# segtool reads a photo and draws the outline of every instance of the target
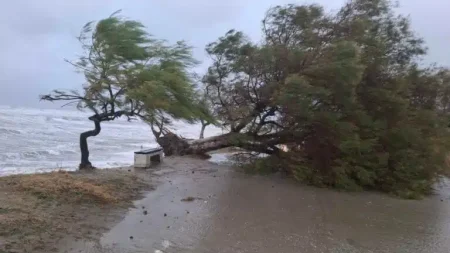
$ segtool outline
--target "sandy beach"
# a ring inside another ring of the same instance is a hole
[[[130,170],[126,168],[72,173],[68,175],[82,182],[90,182],[101,187],[109,187],[111,194],[105,197],[90,190],[84,194],[89,196],[72,201],[65,198],[71,195],[54,198],[36,197],[36,189],[19,190],[26,186],[26,176],[1,178],[0,216],[16,220],[0,231],[0,252],[120,252],[124,253],[133,252],[263,252],[309,253],[328,252],[449,252],[450,220],[450,204],[448,187],[443,187],[434,195],[422,200],[403,200],[376,193],[344,193],[300,185],[280,175],[266,176],[248,175],[224,165],[218,165],[191,157],[176,157],[166,159],[163,164],[148,170]]]

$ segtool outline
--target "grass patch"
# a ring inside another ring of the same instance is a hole
[[[111,194],[112,189],[110,185],[103,185],[95,182],[95,180],[84,178],[76,177],[65,172],[56,172],[47,174],[27,176],[20,178],[17,185],[19,189],[32,193],[41,199],[53,198],[58,199],[75,200],[73,201],[90,200],[97,201],[101,203],[112,203],[117,202],[117,198]]]
[[[15,191],[19,191],[31,194],[35,196],[39,199],[58,200],[68,202],[84,202],[88,201],[105,204],[111,204],[123,200],[127,195],[140,189],[145,184],[136,177],[128,174],[104,177],[100,176],[105,172],[97,172],[90,174],[61,172],[29,175],[13,176],[6,179],[8,185],[12,186]],[[118,190],[124,190],[124,192],[118,192]]]
[[[45,220],[37,216],[18,211],[0,214],[0,227],[3,227],[0,230],[0,236],[10,236],[18,234],[22,234],[22,235],[26,234],[25,231],[30,230],[34,230],[42,228],[45,228],[46,224],[47,224]]]
[[[54,199],[52,198],[71,200],[79,201],[83,199],[97,201],[103,203],[113,203],[117,201],[115,197],[111,195],[111,190],[109,186],[97,184],[92,180],[75,177],[67,173],[58,172],[42,175],[38,175],[23,177],[18,182],[18,188],[31,193],[42,199]]]
[[[133,173],[117,170],[96,170],[83,172],[56,172],[40,174],[0,177],[0,252],[34,252],[40,250],[44,252],[66,235],[78,237],[89,236],[91,231],[104,229],[104,216],[109,214],[104,211],[118,210],[131,205],[133,200],[139,197],[143,190],[151,189],[149,178],[144,175],[138,177]]]
[[[0,215],[3,215],[11,212],[15,210],[14,209],[6,207],[7,208],[0,207]]]

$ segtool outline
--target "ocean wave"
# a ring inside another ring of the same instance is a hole
[[[15,153],[6,153],[0,154],[0,161],[10,162],[11,161],[23,160],[45,159],[49,159],[57,157],[64,155],[71,155],[76,154],[79,152],[76,150],[54,150],[48,149],[50,150],[45,150],[27,151]]]
[[[0,128],[0,134],[14,134],[16,135],[21,134],[23,133],[19,130],[4,128]]]
[[[51,117],[50,120],[51,121],[59,122],[64,123],[68,123],[72,124],[75,123],[79,123],[84,124],[88,122],[88,121],[85,120],[85,118],[75,117],[61,116],[63,117]],[[86,122],[83,122],[84,121]]]
[[[50,156],[56,156],[61,154],[61,152],[57,150],[40,150],[36,151],[28,151],[21,153],[20,152],[20,157],[27,158],[36,158]]]
[[[93,129],[93,123],[87,119],[90,114],[76,111],[39,109],[10,107],[0,107],[0,139],[3,143],[0,147],[0,174],[29,173],[51,170],[58,168],[74,168],[78,166],[80,157],[79,144],[79,133]],[[88,139],[91,161],[95,166],[104,168],[131,165],[133,161],[133,151],[157,146],[149,126],[139,121],[127,122],[125,118],[113,121],[102,123],[102,130],[99,135]],[[200,127],[176,122],[174,127],[184,136],[197,137]],[[213,132],[215,128],[208,127],[205,133],[207,137]]]
[[[0,161],[5,161],[16,160],[21,157],[19,153],[0,153]]]

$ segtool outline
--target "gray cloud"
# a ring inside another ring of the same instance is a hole
[[[136,0],[132,1],[120,0],[69,0],[65,1],[45,0],[17,0],[4,2],[0,11],[0,104],[20,106],[48,106],[38,102],[38,95],[56,88],[76,88],[83,82],[83,78],[64,62],[63,58],[74,58],[81,50],[75,38],[84,24],[89,21],[102,19],[119,9],[123,10],[122,14],[130,18],[137,19],[146,25],[149,32],[159,38],[166,39],[172,42],[184,39],[194,46],[195,57],[201,60],[205,59],[204,46],[232,28],[243,31],[255,40],[261,39],[260,22],[268,8],[275,5],[294,2],[290,0],[189,0]],[[400,12],[410,14],[414,29],[425,38],[430,48],[430,54],[426,61],[450,66],[450,51],[446,45],[450,38],[450,30],[439,28],[446,25],[450,19],[446,12],[450,7],[450,2],[443,0],[420,1],[416,0],[402,0]],[[335,11],[345,0],[310,0],[306,3],[318,2]]]

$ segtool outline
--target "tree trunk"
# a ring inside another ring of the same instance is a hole
[[[222,135],[216,136],[205,138],[197,140],[193,140],[188,142],[189,146],[187,150],[187,153],[191,154],[195,154],[202,155],[209,152],[216,150],[225,148],[235,146],[235,143],[232,141],[231,134],[226,134]]]
[[[268,139],[260,141],[249,140],[247,135],[236,133],[230,133],[197,140],[187,140],[180,137],[173,133],[169,133],[161,137],[157,138],[157,142],[163,149],[166,156],[177,155],[196,155],[203,156],[212,151],[230,147],[236,147],[251,151],[269,154],[274,154],[280,151],[278,148],[274,147]]]
[[[187,140],[180,137],[173,133],[169,133],[157,139],[158,144],[162,147],[166,156],[177,155],[188,155],[192,154],[199,155],[203,155],[211,151],[233,146],[228,134],[217,136],[212,137],[204,139],[192,140]]]
[[[204,139],[204,132],[206,128],[209,124],[204,124],[202,121],[202,125],[200,134],[199,139]]]
[[[175,134],[174,134],[170,132],[160,137],[157,136],[156,139],[159,145],[163,148],[165,156],[178,155],[183,155],[188,154],[189,144],[187,140],[181,138]]]
[[[79,166],[79,169],[88,169],[93,168],[91,163],[89,160],[89,153],[87,141],[87,138],[92,136],[96,136],[100,133],[101,129],[99,120],[94,120],[95,128],[94,130],[87,131],[80,134],[80,144],[81,158],[81,162]]]
[[[294,143],[294,139],[300,137],[293,135],[293,133],[289,131],[283,131],[268,133],[261,135],[257,135],[253,133],[249,133],[231,132],[224,134],[207,138],[195,140],[190,140],[182,138],[171,132],[167,131],[161,137],[157,137],[156,139],[158,143],[163,149],[166,156],[177,155],[186,155],[191,154],[203,156],[212,151],[230,147],[234,147],[253,152],[270,155],[279,155],[285,151],[280,149],[280,147],[285,147]]]

